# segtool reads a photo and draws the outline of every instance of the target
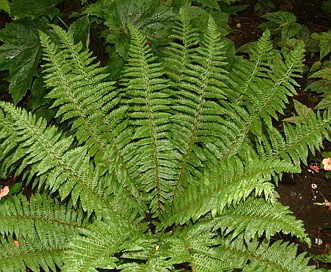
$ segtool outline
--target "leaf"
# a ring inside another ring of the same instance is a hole
[[[9,14],[10,12],[9,4],[8,0],[0,0],[0,11],[3,10]]]
[[[114,43],[118,53],[124,58],[126,57],[129,43],[129,34],[128,25],[133,25],[137,28],[150,39],[161,39],[166,37],[169,33],[170,28],[175,19],[175,15],[170,7],[165,6],[161,1],[149,0],[114,0],[105,18],[105,25],[109,27],[109,34],[107,38],[107,42]]]
[[[60,14],[58,9],[54,7],[62,1],[63,0],[13,0],[10,4],[10,14],[17,19],[25,18],[29,18],[34,19],[38,17],[43,15],[47,15],[48,17],[52,18],[56,15]]]
[[[313,110],[296,100],[293,100],[294,104],[294,107],[297,114],[297,116],[293,116],[285,119],[283,120],[290,123],[299,123],[306,122],[312,114],[314,114]]]
[[[215,9],[220,10],[218,3],[218,1],[216,0],[197,0],[197,2],[201,3],[203,6]]]
[[[79,42],[82,42],[83,46],[84,51],[85,50],[89,47],[90,35],[90,21],[88,17],[86,16],[75,21],[75,22],[70,25],[69,29],[69,33],[70,33],[73,35],[75,44]]]
[[[314,33],[312,34],[312,38],[317,40],[319,41],[320,55],[320,60],[322,59],[331,52],[331,31],[328,32],[316,33]]]
[[[4,43],[0,48],[0,70],[9,70],[10,76],[6,79],[10,82],[9,91],[13,99],[14,103],[18,103],[25,95],[27,91],[31,86],[33,76],[37,74],[37,68],[41,54],[39,38],[37,28],[42,26],[37,22],[26,19],[18,22],[7,24],[5,28],[0,31],[0,40]]]
[[[262,16],[265,19],[269,20],[269,22],[264,23],[260,25],[261,29],[265,30],[269,27],[275,33],[281,32],[281,36],[282,40],[285,40],[286,38],[290,38],[294,37],[299,34],[299,33],[302,28],[300,24],[296,22],[296,16],[292,13],[284,11],[279,11],[272,13],[268,13]]]

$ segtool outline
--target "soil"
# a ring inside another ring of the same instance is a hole
[[[314,254],[322,254],[331,251],[331,207],[316,204],[331,200],[331,180],[327,180],[323,169],[317,173],[310,169],[309,164],[315,161],[309,161],[307,165],[302,165],[302,173],[291,175],[285,174],[277,189],[282,203],[290,208],[295,217],[303,221],[307,233],[312,241],[312,245],[309,249],[306,244],[300,244],[300,251],[304,251]],[[311,32],[315,32],[328,31],[331,27],[331,18],[325,15],[321,10],[321,6],[326,1],[318,0],[305,1],[299,0],[284,1],[280,0],[273,0],[276,9],[268,11],[286,10],[295,14],[299,23],[307,26]],[[249,6],[243,11],[235,15],[231,15],[228,22],[234,31],[227,36],[235,43],[236,49],[248,42],[255,41],[259,38],[262,32],[258,27],[264,20],[260,17],[266,10],[255,12],[253,7],[259,0],[251,0],[246,1]],[[308,106],[313,107],[319,99],[313,92],[304,92],[306,85],[307,74],[306,73],[300,83],[301,87],[298,91],[298,96],[294,97]],[[4,25],[4,23],[10,19],[2,12],[0,12],[0,30]],[[325,141],[325,145],[322,151],[331,151],[331,144]],[[306,60],[306,65],[309,67],[317,56],[314,56]],[[328,264],[316,262],[317,267],[331,268]],[[7,93],[2,93],[0,99],[3,100],[9,100]],[[315,160],[321,161],[322,158],[320,154],[316,154]],[[60,7],[67,13],[68,6],[64,5]],[[293,239],[286,237],[281,237],[287,239]],[[15,182],[6,180],[6,182]]]

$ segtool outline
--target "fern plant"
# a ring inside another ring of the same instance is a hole
[[[157,58],[143,35],[134,27],[130,25],[131,41],[128,60],[119,82],[108,82],[106,72],[80,44],[74,44],[72,36],[55,25],[53,29],[60,42],[55,44],[45,33],[40,32],[44,64],[43,69],[49,99],[53,100],[52,108],[57,110],[56,119],[60,126],[52,125],[21,108],[6,102],[0,102],[0,160],[4,168],[31,183],[36,192],[27,199],[24,195],[10,196],[0,201],[1,235],[0,271],[25,271],[26,267],[32,270],[63,271],[173,271],[315,271],[303,254],[297,254],[297,245],[284,241],[273,241],[274,235],[280,232],[291,235],[310,245],[301,221],[296,220],[289,210],[279,202],[275,187],[282,174],[300,172],[300,162],[305,162],[309,151],[313,152],[321,147],[322,140],[330,134],[331,112],[317,113],[310,111],[308,118],[297,124],[284,123],[282,133],[272,125],[283,113],[289,98],[295,94],[296,78],[300,76],[304,51],[301,41],[290,51],[273,50],[267,30],[253,48],[249,58],[234,57],[229,63],[225,38],[221,36],[211,16],[203,38],[191,25],[189,15],[182,9],[174,29],[173,40],[166,48],[163,55]]]
[[[326,61],[322,68],[317,71],[313,73],[308,77],[313,80],[315,81],[313,81],[308,83],[308,85],[306,89],[317,93],[320,94],[322,98],[320,102],[316,105],[316,109],[321,109],[330,108],[331,104],[330,102],[331,100],[331,93],[330,95],[331,87],[331,70],[330,63]]]

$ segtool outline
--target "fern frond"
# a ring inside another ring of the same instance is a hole
[[[249,52],[250,60],[242,59],[229,74],[230,78],[229,84],[231,84],[231,89],[237,91],[232,93],[234,95],[231,100],[239,105],[243,102],[244,97],[246,96],[250,89],[252,84],[258,80],[266,77],[265,71],[268,69],[268,62],[274,57],[273,46],[270,40],[270,31],[265,31],[256,43],[255,46],[252,46]]]
[[[47,35],[41,32],[40,36],[44,54],[43,58],[46,62],[43,67],[46,86],[52,89],[47,97],[55,100],[52,107],[58,107],[57,117],[62,116],[61,122],[70,121],[72,124],[72,130],[76,132],[76,136],[80,144],[84,142],[90,151],[91,157],[100,152],[99,157],[104,155],[106,148],[107,141],[106,134],[105,127],[105,123],[106,107],[115,106],[119,100],[118,94],[114,91],[113,82],[107,82],[103,80],[108,75],[104,72],[104,68],[97,68],[98,64],[92,64],[93,59],[87,51],[81,52],[82,44],[74,45],[72,37],[67,33],[58,27],[54,26],[54,29],[61,38],[64,43],[60,48],[52,42]],[[96,107],[101,110],[95,111]]]
[[[251,247],[249,250],[250,257],[249,255],[250,262],[245,266],[245,271],[269,271],[290,272],[301,271],[305,272],[312,271],[319,271],[313,266],[308,265],[309,258],[305,258],[305,253],[297,254],[297,245],[286,242],[281,241],[277,241],[271,245],[265,242],[255,247]]]
[[[184,74],[184,70],[193,62],[192,57],[196,52],[196,47],[199,42],[199,38],[196,30],[191,25],[189,16],[187,11],[185,8],[181,8],[179,12],[179,19],[173,29],[173,33],[170,37],[174,40],[167,49],[166,53],[166,57],[164,63],[166,73],[169,78],[173,88],[179,88],[178,84],[183,78]]]
[[[0,232],[1,235],[10,236],[14,235],[19,241],[21,236],[29,236],[34,237],[37,233],[40,239],[45,239],[45,236],[50,237],[54,240],[58,239],[60,244],[65,243],[79,230],[86,227],[86,223],[82,212],[74,210],[71,205],[60,205],[60,203],[54,199],[51,199],[43,195],[30,196],[32,197],[28,200],[22,196],[10,197],[0,205],[0,215],[1,219]]]
[[[96,221],[86,229],[82,229],[81,233],[73,239],[69,245],[70,249],[64,260],[65,264],[63,270],[70,272],[80,272],[98,271],[97,268],[110,269],[118,268],[117,267],[121,253],[135,244],[135,240],[140,240],[141,245],[145,242],[140,232],[138,236],[137,229],[133,229],[127,222],[117,217],[110,220],[102,221]]]
[[[288,207],[284,206],[279,202],[271,203],[261,199],[250,199],[240,204],[234,208],[232,207],[226,209],[223,213],[213,220],[215,224],[215,228],[221,228],[224,235],[230,235],[233,239],[240,234],[243,234],[244,239],[248,241],[255,238],[257,239],[263,236],[268,240],[277,233],[281,232],[285,234],[290,234],[310,244],[310,240],[305,233],[303,223],[294,217]]]
[[[172,87],[172,94],[174,98],[172,109],[174,109],[174,113],[172,118],[171,137],[173,143],[180,154],[179,165],[180,163],[173,190],[173,196],[174,198],[179,188],[187,186],[190,180],[194,177],[201,177],[203,165],[207,157],[203,149],[204,145],[212,143],[217,145],[215,149],[220,149],[222,144],[221,136],[222,126],[222,118],[220,114],[222,109],[218,103],[218,101],[226,99],[225,92],[227,76],[224,44],[222,41],[216,25],[211,16],[209,19],[207,29],[201,44],[196,48],[196,38],[192,33],[194,30],[189,24],[186,13],[182,11],[180,28],[175,29],[177,32],[176,39],[171,45],[169,54],[172,58],[166,59],[169,63],[165,65],[173,67],[173,61],[176,72],[181,76],[171,86],[175,85],[177,87]],[[183,48],[184,52],[179,53]],[[212,148],[208,151],[212,153]],[[186,54],[190,53],[188,58]],[[179,62],[182,66],[178,66]]]
[[[269,271],[282,272],[311,271],[318,271],[314,267],[308,265],[309,258],[305,257],[304,253],[298,255],[297,250],[297,245],[281,241],[277,241],[271,244],[267,241],[259,242],[257,239],[247,243],[242,236],[239,236],[233,240],[227,237],[223,237],[219,243],[219,246],[214,250],[217,251],[215,258],[223,261],[224,265],[221,270],[225,271],[239,269],[245,271]],[[203,258],[203,254],[196,250],[199,255]]]
[[[291,163],[284,162],[278,159],[272,159],[263,161],[249,156],[246,161],[236,156],[222,163],[219,168],[212,172],[206,172],[202,180],[191,184],[184,190],[180,192],[175,200],[172,210],[164,217],[165,226],[169,226],[173,224],[183,224],[191,220],[196,221],[204,215],[210,212],[213,215],[222,214],[224,208],[232,205],[237,206],[240,202],[246,200],[252,193],[256,196],[262,196],[270,202],[275,202],[276,194],[273,184],[269,181],[276,173],[289,172],[297,170]]]
[[[297,245],[277,241],[271,245],[266,241],[262,242],[257,239],[245,240],[243,232],[234,238],[230,235],[219,235],[219,232],[215,229],[214,220],[211,220],[204,220],[192,225],[181,228],[177,228],[171,237],[165,238],[158,249],[159,256],[168,256],[168,262],[175,264],[187,264],[191,271],[204,271],[208,272],[221,271],[280,271],[315,271],[313,266],[307,266],[309,258],[305,258],[303,254],[297,255]],[[289,254],[284,253],[289,249]]]
[[[0,102],[0,115],[1,121],[0,125],[1,135],[1,161],[5,160],[5,169],[11,170],[19,162],[18,167],[16,171],[16,175],[20,175],[29,165],[41,163],[39,167],[34,168],[29,171],[25,171],[24,176],[28,176],[28,182],[36,174],[40,175],[54,168],[62,159],[63,154],[72,147],[73,139],[72,137],[65,137],[54,127],[47,128],[47,122],[43,119],[38,119],[33,115],[22,109],[17,108],[11,104],[3,102]]]
[[[22,196],[7,198],[0,206],[0,215],[1,219],[0,232],[2,236],[4,255],[0,254],[0,271],[26,271],[25,267],[38,271],[40,266],[46,271],[56,271],[55,265],[60,266],[62,262],[63,255],[68,249],[66,245],[79,230],[86,228],[86,223],[82,213],[73,209],[71,205],[62,205],[54,199],[42,195],[33,196],[28,200]],[[8,254],[6,258],[4,254]]]
[[[66,198],[70,193],[74,206],[80,199],[83,209],[89,213],[96,212],[98,216],[104,216],[105,210],[109,213],[114,212],[128,218],[136,217],[138,211],[135,204],[131,208],[125,207],[126,215],[122,214],[123,210],[121,208],[117,213],[114,209],[118,208],[117,202],[111,203],[113,199],[110,196],[115,188],[109,187],[108,179],[102,175],[102,171],[91,163],[86,149],[82,147],[71,148],[73,141],[73,137],[64,137],[59,130],[54,127],[47,127],[46,121],[41,118],[37,120],[35,116],[22,109],[17,108],[9,103],[0,102],[0,133],[0,139],[1,161],[5,160],[4,168],[10,170],[15,167],[17,167],[16,175],[23,174],[23,178],[27,177],[28,181],[35,177],[35,184],[39,183],[39,188],[46,184],[46,187],[53,192],[58,191],[62,199]],[[129,198],[122,203],[126,203],[131,200],[132,205],[136,200]],[[115,196],[124,198],[125,194]],[[119,190],[124,193],[124,189]]]
[[[257,144],[261,149],[260,154],[265,154],[266,158],[277,157],[292,163],[299,167],[301,162],[307,165],[307,157],[309,153],[315,154],[316,150],[320,150],[323,145],[323,140],[325,139],[330,140],[330,134],[331,130],[330,126],[331,120],[331,110],[327,110],[322,113],[318,112],[309,111],[305,119],[301,118],[293,124],[285,122],[283,123],[284,131],[284,136],[275,128],[270,128],[267,134],[262,136],[258,141]]]
[[[184,228],[181,230],[177,230],[168,242],[167,247],[168,256],[173,256],[172,261],[178,264],[188,263],[192,271],[203,271],[207,272],[220,271],[232,271],[237,268],[242,268],[247,260],[246,256],[228,252],[220,251],[219,247],[222,246],[222,241],[216,232],[212,231],[212,225],[208,223],[199,223],[188,228]],[[232,257],[236,254],[236,258]]]
[[[36,232],[33,236],[31,234],[26,236],[22,233],[16,243],[14,239],[10,238],[0,240],[1,251],[0,252],[0,271],[7,272],[16,272],[20,271],[25,272],[27,267],[33,271],[40,271],[40,267],[45,271],[57,271],[57,267],[61,267],[63,262],[63,257],[67,252],[69,248],[66,245],[66,241],[50,236],[45,235],[41,239]]]
[[[72,36],[58,27],[53,26],[54,30],[59,37],[61,42],[59,47],[52,42],[49,37],[42,33],[40,35],[44,53],[44,58],[47,62],[44,66],[45,81],[47,86],[53,90],[46,96],[55,100],[52,106],[58,108],[57,115],[61,117],[62,122],[65,121],[71,123],[71,130],[74,134],[79,144],[83,144],[88,149],[89,155],[95,159],[95,163],[101,168],[105,167],[111,173],[116,176],[117,182],[122,185],[123,199],[130,199],[136,203],[136,209],[143,215],[143,202],[139,203],[140,196],[137,189],[134,184],[123,159],[122,149],[132,140],[132,133],[125,117],[127,108],[118,106],[120,99],[120,90],[114,90],[114,82],[110,82],[104,79],[108,76],[104,68],[100,68],[98,63],[93,63],[94,59],[88,51],[82,51],[82,44],[75,45]]]
[[[272,59],[268,61],[268,66],[264,73],[266,74],[264,78],[258,78],[252,82],[244,95],[243,105],[245,106],[252,117],[250,124],[250,130],[257,135],[261,135],[262,131],[262,120],[269,128],[272,124],[271,118],[278,120],[277,113],[282,113],[286,103],[288,103],[288,97],[297,93],[293,86],[299,85],[294,79],[300,75],[302,71],[302,65],[304,49],[302,43],[298,42],[296,47],[284,56],[275,53]],[[269,40],[261,39],[260,43],[271,43]],[[268,32],[265,38],[269,37]]]
[[[131,124],[136,127],[133,140],[136,141],[130,147],[135,153],[128,153],[127,159],[131,172],[135,172],[136,178],[141,186],[142,191],[146,193],[146,196],[151,197],[150,208],[153,213],[160,213],[166,200],[170,198],[170,194],[176,165],[171,161],[176,157],[167,136],[167,132],[169,128],[169,119],[170,115],[166,110],[169,106],[170,101],[167,92],[168,85],[167,80],[163,77],[164,72],[161,66],[151,52],[146,39],[136,28],[130,26],[132,41],[129,51],[128,63],[123,73],[122,82],[125,87],[125,94],[123,99],[128,106],[129,104],[128,113]]]
[[[278,120],[278,113],[283,114],[283,110],[288,102],[288,97],[293,96],[296,92],[295,88],[298,84],[295,80],[299,75],[302,70],[303,52],[303,44],[300,41],[291,51],[280,53],[273,52],[272,56],[265,65],[259,65],[260,71],[256,72],[260,76],[255,76],[247,88],[244,88],[245,92],[237,101],[241,103],[240,105],[232,105],[233,112],[228,114],[230,120],[236,120],[237,111],[240,111],[240,116],[243,116],[244,122],[238,124],[242,126],[237,128],[240,132],[237,137],[230,141],[227,147],[227,151],[223,153],[219,160],[219,164],[229,156],[237,153],[245,139],[249,138],[251,133],[258,138],[262,136],[264,131],[272,128],[272,119]],[[257,44],[257,48],[268,48],[268,45],[260,45],[271,43],[268,39],[270,33],[266,32],[265,36],[261,38]],[[242,84],[246,84],[247,77],[232,75],[231,77],[233,81],[238,81],[235,83],[231,83],[234,87]],[[246,68],[247,70],[250,66],[249,64]]]

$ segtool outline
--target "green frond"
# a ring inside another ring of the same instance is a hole
[[[92,63],[94,58],[90,57],[91,54],[86,51],[82,51],[82,44],[75,45],[71,36],[59,28],[54,26],[54,29],[61,38],[61,42],[60,47],[53,43],[47,35],[41,32],[40,37],[43,48],[43,58],[46,62],[43,67],[46,86],[51,89],[47,97],[55,100],[52,106],[57,108],[57,112],[56,117],[61,117],[62,122],[66,121],[72,124],[71,131],[75,131],[76,137],[79,143],[84,143],[89,150],[91,157],[95,155],[99,158],[104,156],[107,144],[109,140],[107,136],[111,130],[107,126],[105,120],[107,112],[115,107],[119,100],[118,93],[114,91],[113,82],[108,82],[104,80],[107,76],[103,68],[99,68],[97,64]],[[118,114],[123,118],[123,111],[117,111]]]
[[[107,75],[104,68],[99,67],[99,63],[93,63],[94,59],[88,51],[83,51],[81,44],[75,45],[72,36],[58,27],[53,26],[54,31],[60,38],[60,45],[58,46],[51,41],[49,37],[42,33],[40,33],[44,56],[46,63],[44,66],[44,74],[46,85],[51,90],[47,97],[54,99],[53,107],[58,108],[57,115],[61,117],[62,122],[68,122],[72,125],[70,129],[74,134],[79,144],[83,144],[88,150],[90,156],[94,158],[96,164],[101,168],[105,167],[108,171],[116,176],[117,181],[124,189],[122,189],[124,199],[131,199],[135,204],[137,210],[143,215],[143,207],[139,200],[141,198],[123,159],[122,149],[132,140],[132,131],[127,127],[128,123],[125,116],[126,116],[127,107],[119,107],[120,95],[120,90],[114,90],[114,82],[110,82],[106,80]]]
[[[310,240],[305,233],[304,227],[302,222],[296,219],[288,208],[279,202],[271,203],[261,199],[256,199],[252,198],[242,203],[235,207],[231,207],[214,219],[215,229],[219,228],[223,231],[223,235],[230,235],[233,239],[240,234],[243,234],[245,240],[249,241],[252,239],[257,239],[263,236],[269,240],[274,235],[280,232],[284,234],[290,234],[310,244]]]
[[[271,245],[265,242],[255,247],[251,247],[248,252],[250,261],[245,267],[245,271],[267,271],[292,272],[300,271],[304,272],[313,271],[320,271],[311,266],[308,265],[309,258],[305,258],[305,253],[297,254],[297,245],[288,243],[288,242],[277,241]]]
[[[143,240],[141,238],[134,242],[132,247],[127,248],[121,257],[130,261],[120,265],[117,267],[122,271],[128,272],[151,271],[149,272],[158,271],[177,271],[173,266],[174,262],[172,257],[170,260],[171,254],[169,249],[170,245],[166,239],[159,241],[156,239],[147,239]],[[183,254],[180,251],[179,254]],[[181,271],[179,268],[178,271]]]
[[[87,229],[83,229],[78,236],[74,237],[69,245],[70,249],[64,260],[65,264],[63,270],[69,272],[87,272],[98,271],[97,268],[108,269],[115,269],[119,260],[120,253],[131,247],[135,240],[139,238],[137,234],[137,229],[133,229],[131,224],[130,226],[127,221],[121,220],[117,217],[110,220],[102,221],[96,221]]]
[[[110,196],[115,188],[109,187],[108,179],[103,174],[99,168],[91,163],[89,155],[84,147],[71,148],[73,140],[72,137],[65,137],[54,127],[47,127],[46,121],[42,118],[38,119],[33,115],[22,109],[17,108],[10,103],[0,102],[0,139],[1,161],[5,160],[4,169],[17,168],[16,175],[23,174],[29,180],[34,179],[34,184],[39,184],[39,188],[45,185],[52,192],[59,191],[61,199],[65,199],[70,193],[74,205],[76,205],[78,200],[81,202],[83,209],[89,213],[95,212],[99,216],[103,216],[106,209],[110,215],[111,211],[124,216],[122,208],[117,212],[115,211],[118,206],[116,202],[112,203]],[[125,208],[128,218],[136,217],[138,211],[135,204],[131,209]],[[126,203],[131,200],[131,204],[136,201],[132,197],[123,202]],[[120,195],[116,195],[116,198],[127,196],[124,194]],[[126,190],[119,190],[124,193]]]
[[[245,107],[251,116],[249,127],[250,131],[259,136],[262,134],[263,121],[268,127],[272,126],[272,119],[278,120],[277,113],[283,114],[283,110],[288,102],[288,98],[296,93],[294,86],[298,85],[294,79],[299,76],[302,71],[302,65],[304,49],[302,43],[299,42],[291,51],[282,54],[275,52],[265,60],[264,66],[259,64],[261,60],[253,56],[251,60],[259,71],[254,72],[260,76],[255,76],[252,80],[250,71],[248,70],[252,68],[250,64],[241,66],[238,70],[245,70],[248,76],[240,78],[233,75],[232,79],[237,82],[233,85],[242,84],[246,86],[242,91],[246,91],[242,94],[241,101],[241,105]],[[271,44],[269,32],[266,32],[259,41],[256,46],[256,50],[260,52],[261,48],[266,48],[266,55],[270,49]],[[247,85],[247,79],[249,82]]]
[[[273,46],[270,40],[270,31],[265,31],[256,43],[255,46],[252,46],[249,53],[250,60],[242,59],[229,74],[230,78],[231,89],[236,90],[233,94],[232,101],[240,105],[247,94],[251,85],[258,80],[266,77],[265,72],[268,67],[268,63],[274,56]]]
[[[129,51],[128,63],[123,72],[122,82],[125,87],[125,93],[122,98],[128,107],[128,113],[131,125],[135,126],[135,131],[131,148],[135,153],[128,153],[126,160],[132,172],[134,172],[141,189],[145,192],[147,197],[151,197],[150,208],[153,213],[161,213],[164,204],[170,197],[172,181],[174,177],[175,166],[171,161],[176,157],[167,136],[170,115],[167,111],[170,101],[167,92],[168,85],[167,81],[164,77],[164,72],[161,66],[153,55],[145,37],[134,27],[130,26],[132,41]]]
[[[146,263],[127,263],[119,266],[119,269],[124,272],[156,272],[154,271],[162,272],[177,271],[181,271],[180,269],[176,270],[174,268],[168,261],[163,259],[155,258],[156,259],[152,259]]]
[[[53,240],[58,240],[58,243],[66,243],[77,231],[86,227],[86,224],[83,213],[79,210],[77,211],[73,209],[71,205],[62,205],[54,199],[41,195],[31,196],[29,201],[23,195],[19,196],[11,197],[1,203],[0,208],[1,225],[0,226],[0,234],[7,236],[15,236],[18,241],[21,236],[25,237],[29,236],[34,237],[37,233],[41,240],[46,238],[44,237],[52,237]]]
[[[27,267],[33,271],[40,271],[40,267],[46,272],[50,271],[57,272],[57,267],[61,267],[63,262],[63,257],[69,249],[64,241],[56,238],[52,235],[48,236],[46,235],[41,238],[36,232],[33,236],[21,234],[15,245],[15,240],[13,238],[3,239],[0,240],[1,251],[0,252],[0,271],[7,272],[16,272],[20,271],[25,272]]]
[[[225,54],[225,47],[214,21],[211,16],[209,19],[206,32],[199,46],[196,46],[197,42],[187,19],[187,16],[183,9],[181,16],[181,23],[177,29],[178,33],[171,45],[169,53],[170,58],[166,59],[167,65],[173,67],[172,63],[175,62],[182,65],[177,67],[174,65],[176,73],[180,75],[179,81],[171,84],[171,92],[174,98],[173,104],[171,108],[174,112],[171,119],[172,124],[171,129],[171,138],[172,142],[179,153],[179,168],[176,176],[175,185],[173,189],[173,196],[175,196],[178,190],[182,187],[186,187],[192,178],[198,178],[202,176],[204,163],[207,159],[207,155],[204,150],[204,146],[211,144],[217,145],[214,149],[209,148],[207,152],[209,152],[216,157],[223,144],[221,139],[222,123],[223,120],[221,115],[222,107],[217,103],[221,100],[226,99],[225,93],[227,76]],[[185,52],[179,53],[182,49]]]
[[[1,161],[5,160],[4,168],[11,171],[13,167],[17,168],[16,175],[20,175],[23,172],[24,177],[27,176],[29,182],[34,175],[41,175],[46,172],[51,170],[57,165],[61,165],[62,157],[72,146],[73,141],[72,137],[64,137],[61,132],[54,127],[47,127],[47,122],[43,118],[38,119],[33,115],[25,110],[16,107],[10,103],[0,102],[0,117],[1,121],[0,125],[1,149]],[[27,170],[32,165],[37,165],[32,169]]]
[[[213,271],[234,271],[238,269],[245,271],[266,271],[285,272],[308,271],[318,271],[314,267],[308,265],[309,258],[305,257],[305,254],[297,254],[297,245],[286,242],[278,241],[271,243],[266,241],[260,242],[258,240],[254,240],[248,243],[242,236],[239,236],[233,240],[226,237],[221,238],[218,246],[215,250],[216,251],[215,258],[223,262],[223,266],[218,270]],[[199,252],[200,258],[203,258],[204,255]]]
[[[238,124],[240,126],[235,129],[240,132],[235,137],[230,137],[225,150],[219,159],[219,164],[229,156],[236,154],[242,148],[241,145],[248,138],[252,137],[251,134],[256,135],[253,137],[262,138],[264,132],[272,129],[272,123],[273,119],[278,120],[278,114],[283,114],[283,110],[288,102],[288,98],[297,93],[294,86],[299,85],[295,80],[302,71],[303,51],[303,45],[300,41],[291,51],[282,53],[274,51],[269,55],[268,51],[270,43],[269,38],[270,33],[266,32],[262,38],[257,42],[255,50],[265,52],[268,56],[265,63],[257,65],[257,63],[262,61],[253,54],[251,61],[244,61],[241,68],[235,67],[231,76],[230,86],[236,88],[242,85],[247,87],[238,89],[244,91],[236,100],[240,104],[228,106],[229,110],[226,115],[230,123]],[[238,112],[244,122],[238,122]],[[252,66],[259,70],[251,72]],[[254,65],[248,64],[244,64],[251,62],[255,63]],[[239,70],[243,72],[235,72]],[[249,85],[245,84],[249,81]]]
[[[307,165],[307,158],[309,153],[315,154],[315,150],[320,150],[323,145],[323,140],[325,139],[330,140],[330,135],[331,111],[327,110],[322,113],[318,112],[309,111],[304,119],[300,118],[295,121],[295,125],[287,122],[283,122],[284,132],[284,136],[275,128],[270,128],[267,134],[262,136],[258,143],[261,149],[260,153],[266,154],[266,157],[278,157],[290,162],[299,167],[301,162]]]
[[[176,229],[172,236],[164,239],[158,248],[158,255],[164,257],[168,256],[168,262],[175,264],[187,264],[191,271],[204,271],[208,272],[221,271],[293,271],[315,271],[314,266],[308,266],[308,259],[303,254],[297,255],[297,245],[277,241],[273,243],[269,241],[259,241],[259,239],[246,240],[243,233],[235,237],[225,234],[220,236],[218,231],[215,227],[215,220],[205,220],[195,224]],[[290,253],[287,255],[287,249]]]
[[[200,182],[195,182],[191,184],[184,190],[179,192],[175,199],[173,207],[164,217],[165,226],[170,226],[173,224],[183,224],[191,220],[196,221],[203,216],[210,212],[213,216],[222,214],[224,209],[232,205],[235,207],[240,203],[245,200],[251,195],[262,196],[269,202],[274,202],[276,197],[276,193],[274,189],[274,185],[270,182],[271,178],[277,173],[289,172],[297,170],[291,163],[285,162],[278,159],[260,160],[248,157],[246,161],[236,156],[234,156],[222,164],[212,172],[206,172],[203,178]]]
[[[171,37],[174,41],[167,47],[166,56],[164,63],[166,73],[169,78],[173,88],[177,88],[180,86],[176,85],[181,81],[184,76],[184,71],[193,61],[192,56],[196,51],[196,47],[199,41],[199,37],[196,30],[191,25],[189,16],[187,11],[185,8],[181,8],[179,12],[179,19],[173,29],[173,33]]]
[[[209,223],[203,223],[195,226],[189,231],[184,231],[180,236],[185,242],[186,249],[191,253],[191,259],[190,263],[193,271],[233,271],[236,269],[243,269],[243,271],[277,271],[281,272],[288,271],[316,271],[313,266],[308,266],[309,258],[305,258],[304,254],[297,255],[297,245],[281,241],[277,241],[272,244],[265,242],[260,243],[257,239],[248,243],[240,234],[236,239],[232,239],[225,236],[221,238],[216,238],[215,233],[210,232]]]
[[[246,259],[244,256],[238,257],[236,261],[236,265],[230,264],[226,258],[220,258],[217,247],[218,248],[221,241],[216,233],[211,230],[210,225],[206,224],[198,224],[198,225],[189,227],[175,233],[176,240],[171,241],[170,245],[168,245],[170,254],[171,256],[175,256],[172,261],[179,263],[188,263],[193,271],[202,271],[206,272],[230,270],[229,267],[236,268],[243,264]],[[176,252],[181,252],[177,256]]]
[[[77,231],[86,228],[86,223],[82,213],[73,209],[71,205],[62,205],[54,199],[41,195],[30,197],[29,202],[24,196],[11,197],[2,202],[0,206],[0,215],[1,219],[0,230],[0,234],[7,238],[2,238],[2,251],[0,254],[0,271],[26,271],[25,266],[38,272],[41,266],[45,271],[56,271],[55,265],[61,266],[63,256],[68,249],[65,245],[70,241]]]

